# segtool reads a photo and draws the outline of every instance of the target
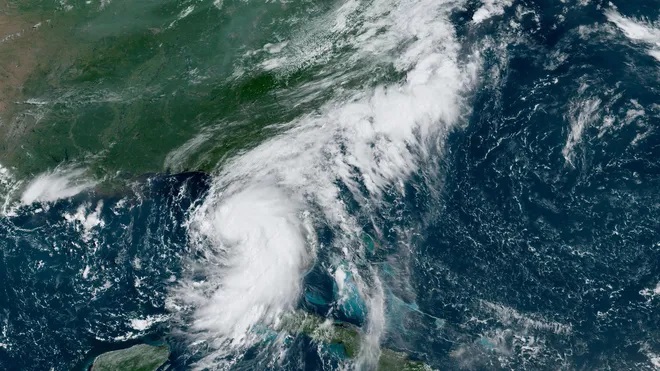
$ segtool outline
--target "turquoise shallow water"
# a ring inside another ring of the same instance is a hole
[[[172,351],[168,364],[171,369],[390,369],[653,370],[660,366],[660,291],[658,186],[660,41],[658,2],[630,3],[526,1],[382,1],[366,2],[104,2],[18,5],[11,11],[43,24],[6,45],[9,51],[38,38],[52,46],[33,51],[52,58],[35,66],[2,121],[0,254],[0,369],[84,369],[97,354],[139,343],[167,343]]]

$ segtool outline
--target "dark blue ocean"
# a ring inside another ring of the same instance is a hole
[[[450,19],[466,63],[474,40],[487,40],[476,88],[464,94],[470,108],[461,114],[458,124],[438,138],[445,144],[431,150],[402,184],[385,186],[378,205],[360,200],[349,186],[337,180],[340,199],[363,230],[362,241],[367,247],[354,261],[358,272],[373,272],[363,280],[366,287],[382,287],[385,324],[379,347],[399,351],[438,370],[660,370],[660,1],[518,1],[476,26],[471,20],[486,2],[472,1],[451,11]],[[85,369],[97,354],[143,342],[169,344],[172,350],[168,367],[172,370],[191,369],[212,350],[189,344],[187,316],[174,316],[168,298],[183,277],[206,275],[190,265],[197,259],[209,259],[190,242],[189,215],[213,190],[213,175],[195,171],[176,174],[146,174],[122,190],[90,189],[73,197],[21,206],[11,215],[0,216],[0,368],[6,370],[52,370]],[[340,233],[329,222],[315,222],[316,256],[303,271],[295,309],[349,324],[366,333],[372,309],[367,297],[354,288],[352,302],[339,302],[336,279],[328,267],[333,264],[331,246]],[[265,339],[250,346],[242,355],[228,354],[232,369],[333,369],[348,365],[345,354],[333,350],[300,332],[275,349]],[[270,356],[283,348],[287,350],[274,364]]]

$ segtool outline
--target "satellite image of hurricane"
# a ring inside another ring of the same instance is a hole
[[[660,370],[660,0],[0,0],[0,370],[88,371],[273,370],[421,371],[426,370]]]

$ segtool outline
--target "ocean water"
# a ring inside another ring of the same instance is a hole
[[[382,357],[393,350],[437,370],[660,370],[660,1],[391,0],[318,2],[147,1],[136,4],[115,0],[98,3],[22,4],[21,12],[49,17],[53,38],[71,32],[71,50],[59,51],[28,79],[1,131],[0,198],[0,368],[10,370],[84,370],[97,354],[143,342],[169,344],[172,351],[167,367],[174,370],[383,369]],[[354,349],[318,335],[332,326],[347,330],[360,344]],[[312,331],[294,321],[301,316],[314,319]]]

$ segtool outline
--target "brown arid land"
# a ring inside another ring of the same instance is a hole
[[[37,67],[40,54],[44,47],[43,33],[42,28],[48,27],[47,23],[31,20],[17,14],[17,10],[13,8],[3,0],[0,4],[0,112],[4,126],[8,125],[5,121],[9,118],[12,105],[21,98],[22,88],[30,73]]]
[[[0,0],[0,162],[7,166],[17,166],[17,151],[21,151],[21,144],[39,122],[39,116],[35,114],[34,105],[26,91],[26,85],[33,79],[49,79],[47,71],[52,70],[52,66],[61,64],[62,60],[74,53],[67,36],[67,27],[63,24],[57,27],[58,23],[65,23],[55,12],[29,11],[20,8],[15,3],[5,0]]]

